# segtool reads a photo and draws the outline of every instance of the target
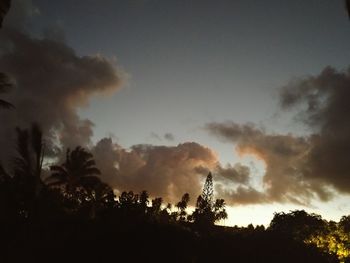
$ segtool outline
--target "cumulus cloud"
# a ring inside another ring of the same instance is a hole
[[[326,199],[330,197],[319,180],[306,180],[302,173],[305,157],[308,153],[310,149],[310,144],[307,139],[290,135],[267,134],[263,129],[257,129],[253,124],[241,125],[230,122],[225,123],[212,123],[207,125],[207,129],[212,133],[221,138],[227,140],[236,144],[236,150],[239,154],[243,155],[247,154],[252,155],[261,160],[266,164],[266,171],[263,180],[263,192],[260,193],[252,188],[240,188],[231,191],[232,198],[232,202],[237,202],[233,199],[240,199],[242,194],[247,203],[250,195],[252,203],[264,201],[275,202],[293,202],[302,204],[307,202],[316,195]],[[230,194],[230,190],[226,190],[226,195]]]
[[[109,138],[104,138],[97,143],[93,151],[96,158],[97,164],[101,169],[103,175],[103,179],[115,188],[121,191],[126,190],[132,190],[138,192],[146,189],[154,196],[162,196],[165,200],[174,202],[179,200],[184,193],[188,192],[192,197],[200,194],[203,176],[195,170],[199,167],[204,167],[211,169],[217,165],[217,156],[212,150],[196,143],[185,143],[174,146],[166,146],[136,145],[127,150],[116,144]]]
[[[285,111],[293,108],[297,109],[297,120],[301,121],[310,128],[310,134],[306,136],[296,136],[292,134],[277,134],[267,133],[264,129],[258,128],[252,124],[245,124],[241,125],[233,122],[219,123],[210,123],[205,127],[209,132],[223,140],[234,143],[239,154],[250,154],[263,161],[266,165],[266,171],[263,177],[263,190],[258,191],[248,184],[234,189],[221,189],[222,194],[234,202],[254,203],[258,202],[290,202],[302,204],[308,204],[314,197],[326,202],[332,198],[335,190],[342,193],[350,193],[350,179],[349,175],[350,167],[349,157],[350,147],[350,119],[347,115],[350,111],[350,71],[339,72],[328,66],[317,76],[313,76],[293,81],[281,89],[281,106]]]
[[[339,191],[345,193],[350,193],[350,178],[349,174],[350,168],[349,156],[350,150],[350,119],[348,115],[350,111],[350,70],[340,72],[330,67],[326,67],[319,75],[306,78],[290,84],[283,88],[281,95],[281,104],[284,109],[296,108],[300,109],[300,119],[314,131],[310,139],[311,148],[307,156],[306,164],[303,173],[308,179],[321,179],[332,185]]]
[[[110,184],[113,188],[120,191],[131,190],[138,192],[146,189],[153,196],[160,196],[169,202],[177,202],[185,192],[189,193],[193,202],[201,192],[204,180],[209,171],[213,171],[216,185],[232,182],[246,183],[249,172],[248,167],[238,166],[233,167],[229,166],[224,168],[220,166],[217,154],[212,150],[202,145],[192,142],[183,143],[176,146],[167,146],[135,145],[128,150],[115,143],[109,138],[104,138],[97,143],[93,150],[96,161],[102,172],[103,180]]]
[[[112,93],[120,88],[122,80],[122,74],[117,70],[116,66],[106,58],[100,55],[86,56],[78,56],[73,49],[63,42],[47,38],[35,38],[16,29],[3,28],[1,34],[2,43],[0,61],[0,71],[11,77],[14,83],[14,87],[7,99],[16,106],[16,110],[0,114],[3,135],[0,139],[2,144],[6,146],[11,138],[15,126],[25,126],[34,121],[38,122],[47,136],[47,143],[52,146],[55,142],[64,147],[73,147],[77,145],[87,146],[91,143],[90,139],[93,133],[93,123],[87,119],[81,119],[77,112],[78,108],[88,105],[90,99],[93,95]]]

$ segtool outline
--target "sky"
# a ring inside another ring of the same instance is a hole
[[[316,0],[268,0],[264,1],[242,0],[78,0],[72,1],[14,0],[0,36],[4,40],[0,46],[0,68],[14,79],[17,87],[7,96],[16,106],[16,112],[9,114],[0,113],[0,118],[11,124],[2,131],[8,134],[15,125],[38,121],[46,132],[53,156],[64,148],[82,145],[91,149],[107,181],[116,189],[138,191],[146,189],[154,196],[161,195],[165,200],[173,203],[181,198],[181,193],[190,192],[193,202],[199,193],[205,176],[209,170],[213,172],[217,198],[224,198],[228,205],[229,219],[222,223],[226,225],[268,224],[275,212],[302,209],[321,214],[325,219],[339,220],[341,215],[349,214],[350,175],[348,162],[350,146],[350,121],[347,115],[350,111],[347,101],[349,91],[350,24],[342,1]]]

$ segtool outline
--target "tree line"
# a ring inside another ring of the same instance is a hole
[[[89,151],[79,146],[72,150],[67,149],[64,158],[55,164],[47,167],[44,160],[45,146],[41,129],[36,123],[29,129],[16,128],[17,138],[16,153],[11,160],[8,168],[0,167],[0,262],[19,262],[33,256],[32,260],[39,260],[54,255],[60,260],[69,255],[80,261],[110,256],[114,249],[113,244],[122,249],[117,253],[131,262],[142,260],[157,262],[164,262],[164,257],[173,251],[178,251],[165,262],[222,262],[233,254],[234,262],[258,262],[263,257],[268,262],[350,262],[350,216],[345,216],[338,222],[326,221],[318,215],[297,210],[286,213],[275,213],[269,226],[225,227],[214,224],[227,217],[224,199],[214,199],[213,178],[211,172],[207,175],[202,192],[197,198],[193,212],[189,213],[190,196],[186,192],[176,204],[165,203],[161,197],[151,198],[147,190],[138,193],[124,191],[117,196],[112,188],[101,180],[101,173]],[[143,253],[127,253],[131,250]],[[62,251],[57,255],[55,249]],[[148,253],[155,248],[157,252]],[[104,252],[108,247],[110,251]]]

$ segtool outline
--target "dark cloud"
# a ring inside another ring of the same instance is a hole
[[[228,164],[227,166],[223,167],[220,165],[216,166],[215,173],[219,175],[221,180],[225,179],[231,183],[242,184],[248,184],[250,180],[250,168],[241,164],[238,163],[233,166],[232,166]]]
[[[175,140],[175,136],[171,133],[166,133],[162,136],[161,136],[158,134],[154,132],[151,132],[150,136],[151,138],[156,140],[161,141],[164,139],[171,142]]]
[[[234,143],[239,154],[250,154],[263,161],[266,166],[266,172],[263,177],[263,188],[260,192],[249,186],[242,186],[232,189],[222,189],[222,194],[224,194],[234,202],[241,200],[245,202],[289,202],[305,204],[316,198],[326,201],[333,197],[333,190],[343,193],[350,193],[350,178],[349,174],[350,168],[349,156],[350,150],[350,119],[347,115],[350,111],[350,70],[343,72],[339,72],[328,66],[319,75],[292,81],[281,90],[281,105],[284,110],[297,109],[297,118],[310,128],[310,134],[303,137],[292,135],[271,134],[250,124],[240,125],[232,122],[222,123],[210,123],[205,127],[214,135],[224,140]]]
[[[322,181],[317,178],[312,179],[306,178],[302,172],[305,166],[304,162],[311,146],[309,140],[306,138],[289,135],[268,134],[263,130],[257,128],[251,124],[243,125],[228,122],[226,123],[212,123],[207,125],[207,129],[212,133],[221,138],[236,144],[236,151],[242,155],[248,154],[254,156],[265,163],[266,167],[266,171],[263,177],[263,190],[259,191],[250,186],[237,188],[232,190],[226,188],[223,194],[230,198],[228,202],[239,203],[239,199],[246,203],[266,202],[291,202],[301,204],[306,204],[313,198],[317,197],[328,200],[332,196],[326,189]]]
[[[26,29],[30,26],[32,18],[40,14],[40,10],[34,5],[32,0],[11,0],[11,6],[5,20],[4,21],[3,25],[6,27],[16,28],[22,30]],[[7,0],[3,1],[1,1],[1,3],[10,2]]]
[[[4,44],[1,51],[0,64],[0,71],[5,72],[13,79],[15,86],[8,99],[17,109],[11,112],[1,113],[0,118],[3,125],[2,129],[5,134],[12,134],[15,125],[25,126],[34,121],[38,121],[51,144],[55,142],[66,147],[73,147],[77,145],[89,146],[92,133],[93,123],[89,120],[80,118],[77,113],[78,108],[86,106],[93,95],[100,94],[107,94],[115,91],[120,88],[121,77],[116,68],[109,60],[100,55],[88,56],[78,56],[73,49],[63,42],[58,41],[47,38],[37,39],[17,30],[4,28],[1,37]],[[3,137],[5,145],[10,137]]]
[[[156,140],[161,141],[162,139],[157,133],[153,132],[151,132],[150,136],[151,138]]]
[[[346,193],[350,193],[350,177],[349,173],[350,169],[349,155],[350,151],[350,119],[348,115],[350,112],[350,70],[342,72],[337,71],[331,67],[327,67],[318,76],[310,77],[288,85],[282,90],[281,97],[281,103],[284,109],[289,109],[294,107],[301,109],[300,114],[304,123],[310,127],[314,132],[310,138],[310,143],[312,146],[307,156],[306,163],[303,173],[309,179],[319,178],[335,187],[339,191]]]
[[[168,140],[169,141],[174,141],[175,140],[175,136],[171,133],[165,133],[164,135],[164,139]]]
[[[220,194],[220,198],[221,198],[225,199],[226,203],[230,205],[246,205],[251,204],[266,203],[271,202],[267,196],[267,195],[263,193],[258,191],[252,187],[248,186],[239,186],[235,189],[233,190],[223,186],[219,184],[216,188],[217,192]]]

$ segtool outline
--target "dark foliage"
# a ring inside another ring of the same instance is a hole
[[[9,10],[10,9],[11,1],[12,0],[0,0],[0,28],[2,27],[2,23],[5,16]]]
[[[196,209],[190,217],[190,220],[194,221],[195,225],[200,229],[205,230],[210,227],[216,222],[227,218],[227,214],[225,208],[225,201],[222,199],[217,199],[214,203],[214,192],[212,175],[213,174],[209,173],[206,179],[202,193],[197,199],[196,205]]]
[[[44,184],[41,179],[43,150],[44,146],[40,130],[35,124],[31,130],[18,129],[18,154],[14,159],[12,173],[7,173],[4,169],[0,169],[0,262],[87,262],[96,261],[101,262],[109,260],[133,262],[221,262],[229,260],[235,262],[307,262],[328,263],[339,262],[335,254],[327,253],[305,242],[304,239],[323,230],[328,223],[315,214],[308,214],[304,211],[294,211],[290,213],[277,213],[266,231],[263,226],[257,227],[250,225],[246,228],[215,226],[214,222],[227,217],[224,199],[213,200],[213,183],[212,174],[208,175],[202,194],[198,198],[196,208],[193,214],[187,215],[188,203],[191,197],[185,193],[173,210],[171,204],[164,204],[161,197],[151,199],[145,190],[138,194],[131,192],[122,192],[117,199],[112,189],[100,180],[99,173],[92,156],[88,151],[80,147],[72,151],[68,150],[64,164],[53,166],[49,183]],[[348,218],[344,217],[339,224],[343,229],[348,229]]]

